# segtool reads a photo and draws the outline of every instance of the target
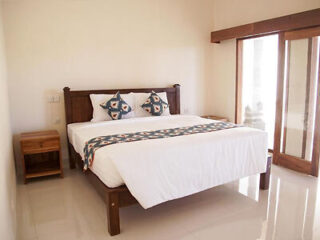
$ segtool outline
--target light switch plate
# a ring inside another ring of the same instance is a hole
[[[48,96],[47,99],[48,104],[49,103],[53,103],[54,101],[54,97],[52,96]]]
[[[53,95],[53,102],[57,103],[60,102],[60,96],[59,95],[55,95],[54,97]]]

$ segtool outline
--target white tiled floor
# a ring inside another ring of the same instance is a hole
[[[66,170],[65,178],[48,178],[40,180],[34,180],[26,185],[18,184],[18,239],[42,240],[47,239],[70,240],[77,239],[94,240],[107,239],[133,239],[138,240],[149,239],[180,239],[184,240],[203,239],[244,239],[248,240],[255,239],[320,239],[320,184],[317,179],[275,166],[272,166],[272,173],[271,186],[269,191],[259,191],[258,184],[258,177],[254,176],[181,199],[165,203],[148,210],[136,205],[121,209],[120,215],[121,221],[121,234],[111,238],[107,232],[105,207],[103,201],[87,181],[79,170]]]

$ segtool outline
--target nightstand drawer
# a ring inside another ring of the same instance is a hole
[[[50,151],[59,150],[60,146],[59,145],[59,139],[46,139],[44,140],[39,140],[22,142],[22,148],[24,153],[37,153]]]

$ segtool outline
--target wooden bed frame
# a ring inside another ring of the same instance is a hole
[[[122,94],[133,92],[146,92],[148,93],[152,91],[159,92],[166,92],[171,114],[180,114],[180,85],[176,83],[173,87],[165,88],[152,88],[130,89],[97,90],[75,91],[71,91],[69,87],[65,87],[64,89],[66,120],[66,125],[73,123],[90,121],[92,117],[93,109],[90,98],[90,94],[114,94],[118,91]],[[84,174],[86,175],[88,179],[97,190],[100,195],[102,196],[106,203],[108,226],[108,230],[111,236],[116,235],[120,233],[120,229],[119,208],[138,203],[137,200],[133,197],[128,189],[125,185],[114,188],[110,188],[103,183],[89,168]],[[80,170],[82,170],[83,162],[80,155],[76,152],[68,138],[69,163],[72,170],[78,165]],[[267,163],[267,172],[260,175],[260,189],[268,189],[269,187],[270,170],[271,164],[271,159],[269,156]]]

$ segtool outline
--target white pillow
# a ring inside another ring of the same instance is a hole
[[[141,106],[143,104],[144,104],[147,99],[150,95],[152,93],[132,93],[134,97],[135,101],[134,117],[145,117],[152,116],[152,115],[144,110]],[[158,95],[162,100],[169,104],[167,99],[167,93],[165,92],[159,92]],[[170,104],[169,107],[169,108],[165,109],[161,116],[166,116],[171,115],[170,113]],[[129,105],[131,106],[130,103]]]
[[[113,119],[108,115],[108,110],[102,108],[100,105],[101,104],[107,101],[112,98],[115,94],[90,94],[90,97],[93,108],[93,117],[90,122],[110,121]],[[132,111],[127,114],[123,115],[123,119],[133,118],[134,116],[135,103],[133,93],[128,93],[130,94],[120,94],[122,98],[132,109]]]

